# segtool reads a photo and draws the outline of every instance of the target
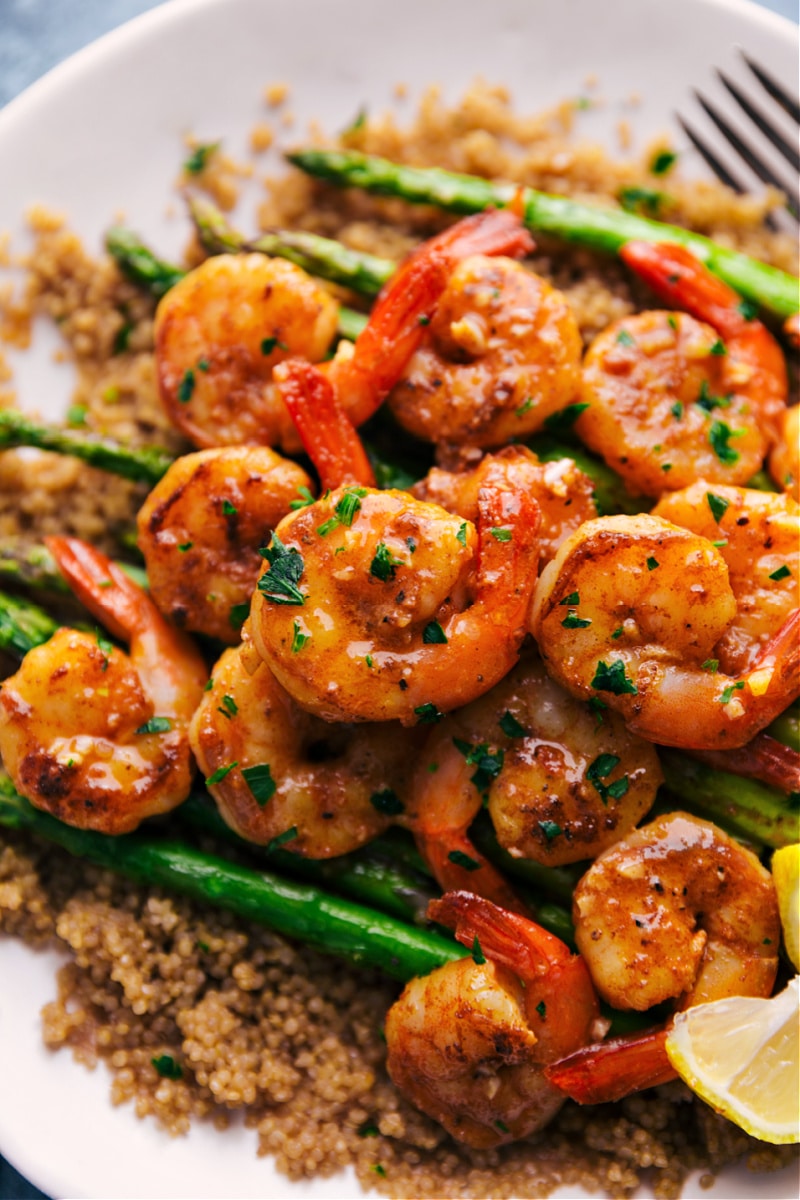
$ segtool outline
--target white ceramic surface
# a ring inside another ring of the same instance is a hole
[[[284,140],[300,140],[312,117],[331,129],[344,128],[364,104],[373,112],[392,105],[409,114],[426,83],[438,80],[452,99],[477,76],[508,85],[519,109],[533,110],[567,97],[590,95],[603,101],[579,114],[580,132],[613,146],[619,120],[629,121],[639,148],[665,129],[675,131],[672,113],[689,107],[693,85],[718,94],[713,65],[744,77],[737,47],[744,46],[790,86],[797,86],[797,28],[740,0],[500,0],[480,5],[473,0],[251,0],[174,0],[109,35],[59,67],[0,112],[0,230],[12,229],[16,247],[26,242],[21,215],[34,200],[62,209],[92,249],[99,249],[103,232],[120,212],[166,256],[177,253],[187,237],[185,220],[172,191],[188,131],[204,141],[222,138],[233,155],[244,155],[251,126],[264,117],[263,87],[276,80],[291,83],[295,124]],[[64,1053],[52,1055],[42,1047],[38,1010],[54,993],[55,954],[35,954],[10,940],[0,942],[0,1149],[21,1172],[55,1198],[271,1198],[275,1200],[355,1200],[362,1193],[352,1176],[291,1185],[255,1154],[255,1136],[241,1128],[219,1135],[205,1126],[176,1141],[109,1102],[109,1079],[102,1065],[91,1075]],[[32,352],[13,360],[23,407],[51,415],[63,410],[70,391],[70,370],[51,361],[58,336],[46,327],[37,329]],[[799,1192],[795,1170],[764,1177],[729,1169],[708,1194],[716,1200],[794,1200]],[[393,101],[396,83],[408,84],[408,100]],[[686,169],[703,173],[702,165],[686,152]],[[697,1180],[687,1185],[686,1197],[700,1196]],[[587,92],[588,76],[597,75],[597,88]],[[238,223],[248,224],[247,203]]]

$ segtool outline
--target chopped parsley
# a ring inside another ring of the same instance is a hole
[[[627,677],[623,660],[617,660],[610,664],[602,660],[598,662],[596,672],[590,686],[599,690],[608,691],[616,695],[629,694],[633,695],[638,694],[638,689]]]
[[[222,513],[227,516],[236,515],[238,511],[237,507],[232,502],[227,499],[223,499],[222,504]]]
[[[493,781],[497,778],[502,769],[504,761],[504,753],[503,749],[491,750],[488,743],[480,743],[476,745],[458,738],[453,738],[453,743],[456,748],[465,758],[466,764],[477,768],[470,780],[480,792],[485,792]]]
[[[768,575],[768,579],[775,581],[779,581],[790,576],[791,572],[787,564],[784,564]]]
[[[276,347],[284,351],[288,351],[288,346],[273,335],[272,337],[263,338],[260,345],[261,353],[265,356],[271,354]]]
[[[307,486],[300,486],[298,489],[298,498],[291,501],[289,505],[290,510],[295,511],[314,503],[315,499]]]
[[[243,768],[241,773],[251,793],[258,804],[262,807],[271,799],[277,789],[276,784],[271,773],[270,765],[265,763]]]
[[[567,596],[558,602],[562,606],[576,606],[580,604],[580,599],[578,591],[573,591]]]
[[[664,175],[669,172],[676,162],[678,158],[678,154],[671,150],[665,149],[655,153],[650,163],[650,173],[660,176]]]
[[[719,338],[717,338],[710,348],[709,353],[713,356],[725,356],[727,353],[727,349],[725,343]]]
[[[284,605],[303,605],[308,597],[297,586],[304,569],[304,560],[296,548],[285,546],[274,532],[271,545],[260,550],[260,554],[268,561],[269,567],[259,578],[257,588],[271,602]]]
[[[165,1054],[151,1058],[151,1063],[160,1077],[175,1080],[182,1078],[183,1072],[181,1065],[171,1055]]]
[[[740,453],[729,446],[730,438],[737,436],[740,431],[731,430],[727,423],[715,420],[709,430],[708,439],[718,459],[725,465],[733,465],[740,459]]]
[[[623,328],[618,333],[615,340],[617,344],[629,347],[637,345],[633,337],[627,330]]]
[[[579,416],[590,406],[588,402],[578,402],[567,405],[560,411],[551,414],[543,421],[543,429],[552,434],[559,435],[567,433],[571,430]]]
[[[660,191],[642,187],[631,186],[620,189],[617,197],[622,207],[625,211],[653,216],[658,215],[669,198],[666,194]]]
[[[564,832],[562,828],[557,822],[546,820],[537,822],[544,835],[548,843]]]
[[[422,724],[438,722],[443,718],[444,714],[438,710],[432,702],[428,702],[415,708],[414,712],[418,719],[418,723]]]
[[[653,556],[649,556],[646,561],[646,565],[649,571],[653,571],[653,570],[658,568],[660,564],[657,559]]]
[[[394,579],[397,567],[404,564],[404,560],[392,554],[388,546],[383,542],[379,542],[368,573],[382,582],[386,582]]]
[[[729,506],[729,501],[713,493],[707,492],[706,499],[714,520],[719,523],[727,510]]]
[[[456,535],[456,539],[462,546],[466,546],[467,534],[467,522],[462,522]]]
[[[439,622],[434,620],[428,623],[423,630],[423,643],[428,644],[447,644],[448,639],[442,627]]]
[[[715,674],[719,667],[719,659],[711,658],[704,661],[701,666],[702,670]]]
[[[310,639],[311,635],[302,632],[298,619],[295,619],[293,625],[293,638],[291,648],[291,653],[298,653],[307,643]]]
[[[750,299],[742,298],[736,307],[738,312],[746,321],[752,321],[758,316],[758,305]]]
[[[405,811],[405,807],[403,803],[392,789],[388,787],[374,793],[370,797],[370,802],[377,811],[383,814],[391,816],[398,815]]]
[[[569,629],[588,628],[592,623],[591,619],[580,618],[575,611],[570,610],[567,616],[561,622],[562,627]]]
[[[470,872],[480,869],[481,863],[460,850],[453,850],[448,855],[448,860],[454,864]]]
[[[611,635],[611,638],[615,640],[619,639],[624,633],[624,628],[625,627],[621,626],[614,630]]]
[[[491,535],[498,541],[503,543],[512,541],[512,530],[502,527],[494,527],[489,530]]]
[[[206,780],[206,786],[212,786],[222,781],[227,775],[227,774],[238,766],[238,761],[234,761],[229,764],[221,767],[214,771]]]
[[[239,629],[249,615],[250,609],[250,602],[246,601],[232,605],[229,611],[228,621],[232,628]]]
[[[708,414],[717,408],[726,408],[730,406],[731,400],[731,396],[715,396],[710,391],[707,380],[704,379],[701,384],[700,391],[695,403]]]
[[[298,837],[298,831],[295,825],[270,840],[267,844],[266,851],[271,852],[294,840]]]
[[[546,1004],[544,1001],[540,1001],[536,1006],[535,1010],[541,1019],[544,1020],[546,1016]]]
[[[379,1128],[371,1121],[366,1121],[358,1128],[357,1132],[358,1136],[363,1138],[379,1136]]]
[[[678,420],[682,419],[684,412],[684,406],[682,402],[676,401],[670,408],[671,414]]]
[[[496,1118],[493,1123],[498,1130],[503,1133],[509,1133],[510,1131],[508,1126],[500,1118]],[[584,106],[588,107],[588,103]]]
[[[318,527],[317,531],[320,536],[324,536],[334,528],[340,525],[347,528],[351,527],[355,516],[361,507],[361,499],[367,495],[367,489],[359,487],[347,488],[334,507],[334,515],[322,525]]]
[[[723,705],[729,703],[733,696],[734,691],[741,690],[745,687],[744,682],[738,680],[736,683],[726,686],[723,691],[720,697],[720,701]]]
[[[483,952],[477,934],[474,938],[472,948],[472,957],[474,962],[478,965],[482,965],[486,963],[486,957]]]
[[[533,397],[527,397],[521,405],[514,410],[516,417],[523,417],[533,406]]]
[[[211,143],[200,144],[194,148],[190,155],[183,163],[183,168],[186,173],[192,175],[199,175],[206,167],[211,157],[218,149],[220,145],[220,141],[216,141]]]
[[[423,327],[430,324],[430,317],[422,313],[418,318],[418,324]]]
[[[629,788],[629,777],[625,775],[608,785],[603,782],[619,763],[621,759],[616,755],[608,753],[603,753],[596,758],[587,769],[586,776],[600,796],[604,804],[607,804],[609,798],[620,799],[626,794]]]
[[[217,710],[224,716],[229,719],[238,714],[238,706],[234,698],[231,695],[227,694],[222,697],[222,703]]]
[[[187,541],[178,545],[178,549],[180,553],[185,553],[193,548],[193,541]]]
[[[178,388],[178,399],[180,403],[185,404],[190,401],[195,387],[195,372],[190,368],[185,371]]]
[[[135,730],[135,734],[144,734],[142,735],[163,733],[171,730],[172,726],[171,720],[165,717],[153,716],[147,721]]]
[[[527,732],[514,715],[510,711],[506,711],[499,721],[499,725],[503,733],[510,738],[521,738],[527,736]]]

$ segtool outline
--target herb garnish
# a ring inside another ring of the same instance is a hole
[[[269,562],[269,567],[259,578],[257,588],[271,602],[284,605],[303,605],[308,597],[296,587],[304,571],[304,560],[296,548],[285,546],[274,532],[271,545],[260,550],[260,554]]]

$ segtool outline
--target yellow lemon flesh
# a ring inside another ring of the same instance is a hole
[[[800,971],[800,844],[794,844],[779,849],[774,853],[772,861],[772,872],[777,894],[786,951],[795,967]]]
[[[776,1144],[800,1141],[800,976],[794,978],[783,992],[771,998],[732,997],[696,1006],[676,1015],[665,1045],[670,1062],[691,1089],[713,1108],[757,1138]]]

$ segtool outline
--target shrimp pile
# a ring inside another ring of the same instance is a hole
[[[778,967],[779,924],[773,880],[755,853],[694,812],[664,812],[662,745],[713,757],[735,773],[748,756],[775,763],[769,782],[792,786],[800,758],[764,733],[800,694],[800,506],[797,501],[797,408],[788,408],[784,354],[764,325],[742,311],[738,297],[679,246],[628,244],[621,257],[671,307],[629,315],[600,334],[584,354],[568,300],[521,262],[533,242],[510,209],[461,220],[415,250],[385,287],[354,345],[334,346],[338,301],[298,267],[254,253],[209,258],[163,296],[156,316],[156,362],[162,402],[175,424],[199,449],[176,460],[137,515],[149,595],[90,546],[55,538],[50,546],[74,591],[113,637],[129,642],[129,657],[102,634],[67,628],[29,655],[0,691],[0,753],[16,786],[33,804],[74,825],[117,835],[182,802],[198,766],[225,822],[245,840],[321,860],[355,851],[396,824],[409,833],[444,895],[427,914],[473,952],[408,985],[386,1017],[388,1073],[410,1100],[468,1146],[490,1148],[540,1131],[568,1097],[599,1103],[672,1078],[661,1026],[643,1035],[607,1041],[598,1003],[640,1013],[669,1001],[677,1009],[727,995],[770,996]],[[645,502],[639,515],[598,512],[589,468],[523,443],[557,416]],[[379,412],[432,451],[436,464],[409,489],[377,486],[378,469],[356,430]],[[577,872],[572,914],[577,953],[537,922],[540,898],[508,874],[508,864]],[[749,486],[766,463],[779,493]],[[480,813],[496,845],[476,842]]]

